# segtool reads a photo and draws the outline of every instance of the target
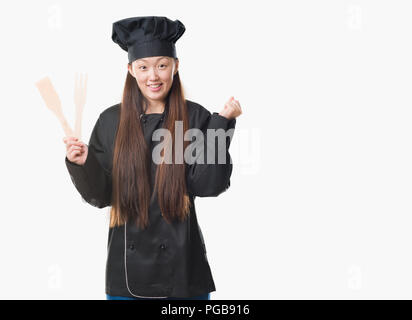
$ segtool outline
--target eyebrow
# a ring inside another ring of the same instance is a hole
[[[156,62],[162,59],[168,59],[165,57],[161,57],[157,59]],[[145,62],[147,62],[147,60],[142,58],[141,60],[140,58],[140,61]]]

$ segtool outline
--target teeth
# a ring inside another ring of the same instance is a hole
[[[159,85],[150,85],[150,87],[155,88],[159,87],[161,84],[157,84]]]

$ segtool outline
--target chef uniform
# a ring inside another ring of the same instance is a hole
[[[149,226],[143,230],[133,223],[127,223],[121,226],[109,227],[106,270],[106,294],[113,296],[158,298],[175,297],[187,298],[206,294],[216,290],[207,257],[205,243],[197,219],[194,201],[195,197],[214,197],[229,189],[232,170],[232,161],[228,151],[237,119],[229,120],[216,112],[212,113],[198,103],[185,99],[189,122],[189,128],[197,128],[203,131],[205,152],[198,154],[204,157],[204,162],[185,163],[186,185],[191,204],[189,217],[183,221],[167,222],[162,215],[156,195],[149,205]],[[65,158],[65,163],[73,183],[83,199],[88,203],[100,209],[111,205],[112,189],[112,175],[114,145],[121,111],[121,102],[102,111],[93,128],[88,145],[88,155],[84,165],[78,165]],[[113,24],[112,39],[128,52],[129,62],[142,57],[157,56],[165,56],[176,57],[175,43],[185,30],[184,25],[178,20],[172,21],[164,17],[136,17],[118,21]],[[152,155],[153,148],[161,141],[151,141],[154,130],[162,128],[167,116],[167,102],[163,113],[141,114],[140,120],[146,143]],[[207,129],[222,129],[229,133],[226,138],[226,145],[207,140]],[[153,186],[157,164],[151,159],[151,186]],[[223,164],[218,156],[221,151],[227,156]],[[215,163],[209,163],[208,154],[215,155]],[[211,147],[214,152],[209,153]]]

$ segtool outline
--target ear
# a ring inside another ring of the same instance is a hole
[[[179,62],[179,60],[177,59],[175,59],[175,66],[174,75],[178,72]]]
[[[132,65],[127,64],[127,68],[129,73],[135,78],[135,76],[133,70]]]

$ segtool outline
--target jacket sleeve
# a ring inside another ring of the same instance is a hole
[[[108,157],[109,155],[105,147],[104,142],[103,129],[101,117],[100,115],[91,134],[88,146],[88,154],[85,163],[82,165],[78,165],[68,160],[67,155],[65,158],[65,163],[73,183],[83,199],[88,203],[99,208],[103,208],[111,204],[112,183],[111,178],[111,172],[106,168],[104,168],[103,163],[107,163]]]
[[[188,165],[187,186],[188,192],[194,196],[205,197],[213,197],[217,196],[228,189],[230,185],[230,178],[232,171],[232,161],[229,152],[229,148],[236,122],[236,119],[228,119],[215,112],[211,115],[208,111],[200,122],[200,130],[202,131],[204,139],[204,146],[203,151],[199,153],[196,157],[204,157],[204,162],[200,164],[197,160],[192,164]],[[226,144],[218,144],[218,138],[213,139],[216,141],[208,141],[207,134],[207,129],[223,129],[227,134],[229,129],[233,129],[231,134],[226,136]],[[225,162],[219,162],[219,153],[226,154]],[[209,163],[207,156],[214,154],[214,163]]]

